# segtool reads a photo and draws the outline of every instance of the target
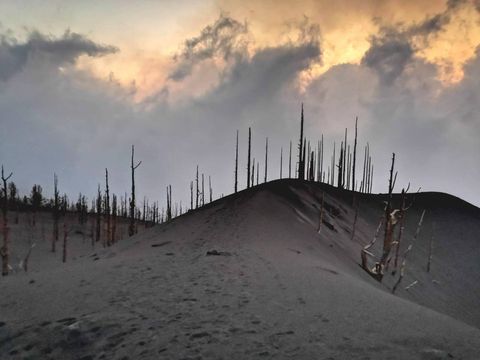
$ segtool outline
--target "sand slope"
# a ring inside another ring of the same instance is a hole
[[[382,211],[382,196],[362,195],[356,238],[352,242],[350,234],[353,214],[351,194],[323,185],[284,179],[269,183],[222,199],[115,245],[62,265],[0,279],[0,358],[8,359],[305,359],[477,359],[480,346],[479,266],[480,252],[480,210],[446,194],[425,193],[416,195],[415,206],[409,211],[405,244],[410,243],[421,209],[427,210],[423,232],[411,253],[403,285],[395,296],[389,293],[394,278],[388,275],[381,285],[359,267],[361,246],[371,240]],[[425,272],[427,246],[433,220],[436,224],[434,259],[430,275]],[[320,199],[324,190],[326,197],[325,207],[328,211],[321,234],[317,233]],[[403,288],[415,280],[419,282],[407,291]],[[206,255],[214,249],[218,255]]]

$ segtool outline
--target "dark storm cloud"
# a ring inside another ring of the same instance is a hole
[[[62,190],[74,196],[80,191],[92,195],[103,178],[104,168],[109,167],[112,192],[122,193],[129,188],[129,144],[136,144],[136,156],[143,162],[137,173],[138,195],[164,201],[165,186],[172,183],[174,202],[189,203],[189,185],[195,174],[195,165],[200,164],[200,171],[211,176],[215,196],[232,192],[236,130],[240,130],[240,188],[245,185],[246,145],[248,126],[253,128],[253,154],[263,168],[265,137],[269,135],[269,178],[278,177],[280,147],[283,146],[284,174],[289,141],[297,142],[300,102],[305,102],[305,131],[313,142],[325,134],[325,152],[329,154],[334,140],[341,141],[344,127],[352,128],[355,115],[360,117],[360,146],[370,141],[375,164],[374,191],[384,191],[391,152],[396,151],[398,158],[399,188],[411,181],[413,188],[448,191],[478,203],[480,199],[477,183],[480,176],[480,169],[471,165],[477,163],[479,125],[477,116],[480,102],[480,54],[465,67],[465,77],[459,84],[445,90],[436,78],[436,67],[407,53],[416,50],[402,48],[409,38],[385,30],[376,44],[380,48],[388,42],[400,44],[392,53],[407,52],[405,59],[388,60],[393,64],[408,62],[409,71],[400,71],[392,84],[376,81],[376,69],[366,64],[346,64],[333,67],[311,83],[303,94],[296,87],[298,76],[313,64],[321,61],[322,51],[316,36],[303,36],[304,42],[283,44],[258,50],[250,56],[230,56],[227,67],[221,74],[218,84],[198,96],[174,103],[170,101],[168,84],[158,96],[159,101],[146,104],[132,105],[129,92],[113,83],[96,78],[67,63],[68,72],[60,73],[57,66],[39,67],[38,62],[26,62],[23,71],[6,83],[0,91],[1,126],[0,139],[0,161],[14,172],[15,180],[26,193],[35,181],[51,191],[52,173],[58,171]],[[192,65],[189,71],[193,74],[203,68]],[[175,86],[188,80],[180,77]],[[459,181],[457,173],[465,174]],[[195,39],[202,38],[203,31]]]
[[[370,47],[362,59],[362,64],[373,69],[377,72],[381,82],[388,85],[393,83],[403,72],[405,68],[412,58],[414,53],[414,49],[406,36],[391,29],[384,29],[382,36],[375,36],[371,39],[371,43]]]
[[[0,79],[5,81],[18,72],[22,70],[28,61],[35,56],[44,56],[48,57],[48,61],[56,64],[69,63],[73,63],[80,55],[99,56],[116,52],[118,49],[112,46],[100,45],[81,35],[73,32],[67,31],[62,36],[57,38],[49,36],[33,31],[29,35],[25,42],[20,42],[16,39],[5,35],[0,36]]]
[[[449,24],[453,12],[463,5],[467,3],[465,0],[449,0],[445,11],[430,17],[419,23],[406,27],[401,24],[394,26],[381,26],[379,30],[379,34],[372,36],[370,40],[370,47],[362,59],[362,64],[375,70],[383,84],[390,85],[403,73],[406,67],[410,64],[419,48],[428,46],[429,41],[445,28]]]
[[[227,16],[221,15],[214,24],[204,28],[198,36],[185,40],[182,51],[173,58],[177,62],[175,70],[169,75],[170,79],[177,81],[181,80],[191,74],[193,67],[198,63],[214,56],[221,56],[224,60],[228,60],[231,56],[238,56],[244,51],[245,41],[242,36],[247,33],[247,25],[239,22]]]

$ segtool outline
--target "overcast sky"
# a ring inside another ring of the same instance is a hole
[[[359,145],[369,142],[375,168],[374,192],[386,192],[391,152],[397,153],[397,190],[411,182],[412,188],[448,192],[480,206],[480,1],[297,1],[213,1],[0,1],[0,159],[24,193],[36,182],[50,195],[55,171],[59,176],[60,189],[75,197],[80,191],[92,198],[99,182],[103,186],[104,168],[109,167],[112,191],[122,194],[129,189],[129,157],[131,144],[136,144],[136,158],[143,161],[137,172],[138,198],[165,201],[165,186],[172,184],[174,201],[189,202],[189,183],[194,177],[197,163],[206,176],[211,175],[215,197],[232,192],[236,129],[240,131],[240,188],[246,184],[246,144],[249,125],[253,132],[253,156],[263,165],[265,136],[269,136],[269,178],[278,178],[281,146],[286,156],[290,139],[296,147],[301,102],[305,104],[306,135],[314,143],[324,134],[327,153],[342,140],[345,126],[352,134],[355,116],[359,117]]]

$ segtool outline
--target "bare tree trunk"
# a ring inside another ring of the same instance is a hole
[[[421,229],[425,213],[425,210],[423,210],[413,239],[404,253],[402,262],[400,270],[400,275],[397,281],[392,289],[392,294],[394,293],[401,282],[404,276],[406,264],[406,261],[408,253],[412,250],[413,245],[418,237],[419,234]]]
[[[291,178],[291,167],[292,151],[292,143],[290,140],[289,151],[289,178]]]
[[[114,193],[113,195],[112,204],[112,221],[111,240],[111,244],[114,244],[116,240],[116,236],[117,218],[117,197]]]
[[[110,208],[110,198],[109,189],[108,174],[108,170],[106,167],[105,172],[105,181],[106,185],[105,198],[105,215],[107,227],[106,241],[106,245],[109,246],[111,245],[111,229]]]
[[[280,179],[282,179],[283,162],[283,147],[281,147],[280,162]]]
[[[199,173],[198,166],[197,164],[196,171],[196,195],[195,208],[198,209],[199,203]]]
[[[9,239],[8,214],[8,201],[7,182],[13,174],[12,172],[7,176],[5,177],[4,168],[2,164],[1,171],[1,177],[3,184],[3,204],[2,208],[3,228],[3,245],[0,251],[2,259],[2,275],[6,277],[9,273]]]
[[[191,181],[190,184],[191,201],[190,204],[191,204],[190,209],[193,210],[193,181]]]
[[[209,202],[211,203],[213,199],[213,194],[211,182],[211,176],[209,176]]]
[[[135,196],[135,170],[140,166],[142,162],[141,161],[136,164],[134,164],[134,145],[132,145],[131,152],[131,181],[132,181],[130,208],[130,222],[128,232],[129,236],[133,236],[136,232],[135,209],[136,209]]]
[[[102,206],[102,197],[100,187],[100,185],[98,185],[97,193],[96,206],[96,226],[95,230],[96,234],[95,238],[95,242],[99,242],[101,238],[101,226]]]
[[[56,174],[54,174],[54,197],[53,218],[53,227],[52,248],[52,252],[55,253],[56,251],[56,242],[58,241],[59,235],[59,198],[58,183],[58,179]]]
[[[303,104],[302,102],[301,109],[301,119],[300,130],[299,151],[299,159],[298,174],[298,178],[304,180],[305,178],[305,165],[304,163],[305,151],[303,150],[304,146],[304,113]]]
[[[250,174],[251,168],[251,129],[249,126],[248,145],[248,149],[247,168],[247,188],[250,188],[251,184],[251,172]]]
[[[268,136],[266,139],[265,156],[265,168],[264,183],[268,182],[267,181],[268,167]]]
[[[239,132],[237,129],[236,138],[236,144],[235,163],[235,177],[234,192],[237,193],[238,189],[238,142]]]
[[[356,117],[355,124],[355,136],[353,154],[353,158],[352,177],[352,183],[353,189],[355,192],[356,188],[355,176],[356,162],[357,142],[357,137],[358,133],[357,129],[358,121],[358,117]]]

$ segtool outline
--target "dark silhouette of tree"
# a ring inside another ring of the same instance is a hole
[[[129,236],[133,236],[136,232],[135,212],[136,208],[135,197],[135,170],[140,166],[142,162],[141,161],[136,164],[134,162],[134,145],[132,145],[131,152],[131,173],[132,183],[130,205],[130,222],[129,226],[128,231]]]
[[[264,183],[268,182],[267,181],[268,169],[268,137],[266,138],[265,151],[265,168]]]
[[[356,158],[357,146],[357,142],[358,128],[357,130],[358,122],[358,117],[356,117],[355,124],[355,137],[354,142],[353,157],[352,176],[352,188],[355,192],[356,188],[356,177],[355,179],[356,172],[355,174],[356,168]]]
[[[106,236],[104,238],[104,245],[110,246],[111,244],[111,229],[110,208],[110,202],[109,183],[108,174],[108,170],[106,167],[105,172],[105,186],[106,184],[105,193],[104,214],[106,222],[107,228]]]
[[[281,147],[280,158],[280,171],[279,178],[282,179],[283,162],[283,147]]]
[[[56,242],[58,241],[59,235],[59,229],[60,207],[60,197],[58,189],[58,178],[56,174],[54,174],[54,191],[53,212],[52,211],[53,219],[53,230],[52,245],[51,249],[54,254],[56,251]]]
[[[32,188],[30,197],[30,201],[31,203],[33,216],[32,217],[32,224],[35,228],[36,224],[36,214],[38,210],[42,207],[43,201],[42,187],[39,185],[34,184]]]
[[[97,189],[96,208],[96,223],[95,232],[96,236],[95,237],[95,242],[99,242],[101,238],[101,226],[102,206],[102,197],[101,193],[100,186],[99,184]]]
[[[116,242],[116,237],[117,219],[117,214],[118,210],[117,201],[117,196],[114,194],[113,193],[112,200],[112,221],[111,236],[110,243],[113,244]]]
[[[14,223],[17,224],[19,223],[19,204],[20,202],[18,190],[14,182],[9,182],[8,185],[9,199],[10,209],[15,211],[15,214]]]
[[[298,159],[299,157],[298,168],[298,179],[302,179],[302,181],[305,177],[305,167],[304,160],[305,162],[304,135],[304,111],[303,104],[302,102],[301,109],[300,134],[299,145],[298,147],[299,153]]]
[[[196,209],[198,209],[199,203],[199,171],[198,166],[197,164],[196,171],[196,201],[195,205]]]
[[[234,188],[234,192],[237,193],[238,189],[238,142],[239,132],[237,129],[236,138],[236,143],[235,162],[235,179]]]
[[[292,143],[290,140],[289,147],[289,174],[289,178],[291,178],[291,165],[292,161],[291,163],[292,155]]]
[[[248,151],[247,170],[247,188],[250,188],[251,174],[251,129],[249,126],[248,145]],[[252,184],[253,186],[253,182],[252,180]]]
[[[3,205],[2,203],[3,234],[3,245],[0,250],[0,254],[2,258],[2,275],[7,276],[9,272],[9,238],[8,215],[8,195],[7,184],[8,180],[12,177],[13,173],[12,172],[7,176],[5,177],[4,168],[2,164],[1,173],[1,179],[3,183],[2,193]]]

